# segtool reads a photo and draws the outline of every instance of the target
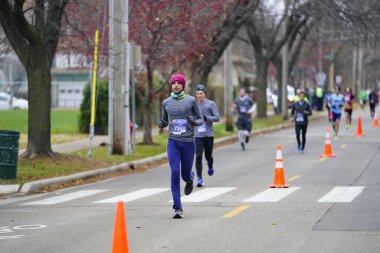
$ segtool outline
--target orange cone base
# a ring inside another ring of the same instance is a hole
[[[335,154],[322,154],[320,155],[321,159],[323,157],[337,157],[337,155]]]
[[[374,124],[373,127],[379,127],[379,125]]]
[[[289,188],[289,185],[285,184],[283,185],[271,185],[270,188]]]
[[[355,134],[356,137],[360,137],[367,136],[365,134]]]

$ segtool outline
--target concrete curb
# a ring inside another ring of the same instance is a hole
[[[16,192],[19,190],[20,186],[19,184],[14,184],[10,185],[0,185],[0,194],[6,194]]]
[[[42,188],[67,183],[73,182],[79,180],[113,173],[126,171],[131,168],[136,169],[140,168],[141,166],[148,165],[152,163],[167,159],[167,154],[163,153],[158,155],[131,162],[124,163],[109,167],[105,168],[96,169],[94,170],[77,173],[71,175],[52,178],[34,181],[23,184],[19,192],[24,193],[28,193],[32,192],[37,191]]]
[[[163,153],[158,155],[150,157],[135,161],[124,163],[117,165],[105,168],[97,169],[60,177],[44,179],[26,183],[22,185],[18,192],[25,193],[29,193],[40,190],[41,188],[58,185],[66,183],[74,182],[78,180],[104,175],[112,173],[125,171],[129,169],[138,169],[143,166],[149,165],[153,163],[160,162],[167,162],[167,153]],[[263,134],[270,133],[281,130],[287,128],[293,127],[293,124],[289,122],[283,124],[271,127],[255,130],[251,134],[251,136],[257,136]],[[218,138],[220,139],[215,140],[214,146],[219,147],[237,142],[238,140],[237,135]],[[322,114],[310,119],[310,121],[314,121],[322,118]],[[0,193],[2,193],[1,188],[0,189]]]

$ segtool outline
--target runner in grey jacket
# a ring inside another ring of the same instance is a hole
[[[256,107],[252,99],[246,95],[246,93],[244,89],[240,89],[239,94],[239,98],[236,99],[232,106],[231,110],[234,111],[238,111],[239,114],[236,123],[236,125],[238,129],[238,137],[240,141],[243,152],[245,150],[245,146],[249,141],[250,133],[252,129],[252,113],[255,111]]]
[[[162,102],[163,117],[159,123],[159,128],[163,128],[169,125],[169,135],[167,149],[168,158],[171,170],[171,188],[173,199],[173,208],[175,211],[173,218],[183,218],[183,211],[181,202],[180,181],[180,176],[186,183],[184,191],[185,195],[189,195],[193,189],[193,182],[194,174],[192,171],[195,149],[194,140],[194,127],[204,123],[203,117],[194,97],[184,94],[185,83],[185,76],[178,74],[172,76],[170,81],[172,90],[171,96]]]
[[[204,118],[205,124],[196,127],[195,130],[196,161],[196,168],[198,180],[197,183],[197,187],[202,187],[204,184],[202,177],[202,170],[203,168],[202,163],[203,149],[208,166],[208,175],[211,176],[214,174],[213,161],[212,153],[213,149],[214,139],[213,122],[219,122],[220,118],[218,110],[214,102],[206,98],[206,91],[204,85],[197,85],[196,92],[197,102],[200,109]]]

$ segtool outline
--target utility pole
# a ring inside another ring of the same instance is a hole
[[[114,55],[114,0],[109,0],[109,21],[108,19],[109,25],[109,67],[108,65],[109,72],[109,76],[108,89],[109,87],[108,96],[108,125],[109,147],[109,154],[113,154],[113,96],[113,83],[114,77],[113,79]]]
[[[329,84],[328,89],[331,90],[334,88],[334,80],[335,72],[334,68],[335,68],[334,60],[335,59],[331,60],[329,70]]]
[[[353,49],[353,53],[352,60],[353,58],[352,67],[352,84],[351,86],[353,90],[357,97],[359,94],[359,90],[357,88],[356,84],[357,84],[356,80],[356,76],[357,60],[357,49],[355,46]]]
[[[358,53],[358,70],[357,85],[357,89],[359,92],[362,88],[363,74],[363,49],[360,47],[359,46]]]
[[[282,117],[284,120],[288,119],[288,113],[287,96],[288,74],[288,39],[286,39],[286,41],[283,46],[282,51],[282,92],[281,90],[282,95],[282,99],[281,103],[282,107]],[[286,36],[286,29],[288,21],[289,16],[288,18],[289,1],[285,0],[285,11],[284,15],[285,15],[283,28],[284,36]]]
[[[136,134],[135,127],[134,127],[136,123],[136,98],[135,100],[136,92],[135,76],[136,60],[136,45],[134,45],[133,44],[131,53],[132,65],[132,69],[131,73],[132,77],[131,76],[132,88],[132,118],[133,128],[132,145],[131,144],[133,150],[136,146]]]
[[[124,155],[131,155],[131,143],[130,121],[129,90],[129,83],[130,77],[129,73],[130,67],[130,60],[128,35],[129,34],[128,21],[129,11],[128,4],[128,0],[123,1],[124,6],[123,17],[123,31],[124,63],[124,91],[124,118],[125,122],[124,127]]]
[[[112,103],[109,113],[111,115],[109,118],[112,131],[109,132],[110,136],[111,154],[124,154],[124,103],[123,68],[123,60],[124,56],[123,51],[123,35],[122,31],[123,9],[123,2],[111,0],[110,5],[110,35],[112,36],[110,39],[110,55],[111,59],[110,64],[111,76],[110,81],[110,103]]]
[[[232,46],[230,43],[226,49],[224,53],[224,75],[225,79],[224,96],[224,108],[226,119],[226,131],[228,131],[232,132],[233,130],[233,116],[230,107],[232,103],[233,88],[232,83]]]

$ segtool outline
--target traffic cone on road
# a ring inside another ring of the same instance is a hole
[[[326,130],[325,144],[324,153],[325,154],[321,154],[320,157],[336,157],[337,155],[332,153],[332,148],[330,136],[330,130],[328,127]]]
[[[128,244],[126,225],[126,222],[124,212],[124,203],[120,200],[117,204],[116,217],[115,221],[114,236],[113,240],[112,253],[129,253]]]
[[[374,116],[374,121],[373,126],[375,127],[379,127],[378,119],[377,114],[376,112]]]
[[[274,184],[269,187],[272,188],[287,188],[290,186],[286,184],[285,185],[285,181],[283,167],[283,160],[282,155],[281,146],[279,143],[277,146],[276,158],[275,171],[274,180]]]
[[[359,115],[358,120],[357,133],[354,135],[358,137],[364,136],[362,129],[362,123],[361,118]]]

